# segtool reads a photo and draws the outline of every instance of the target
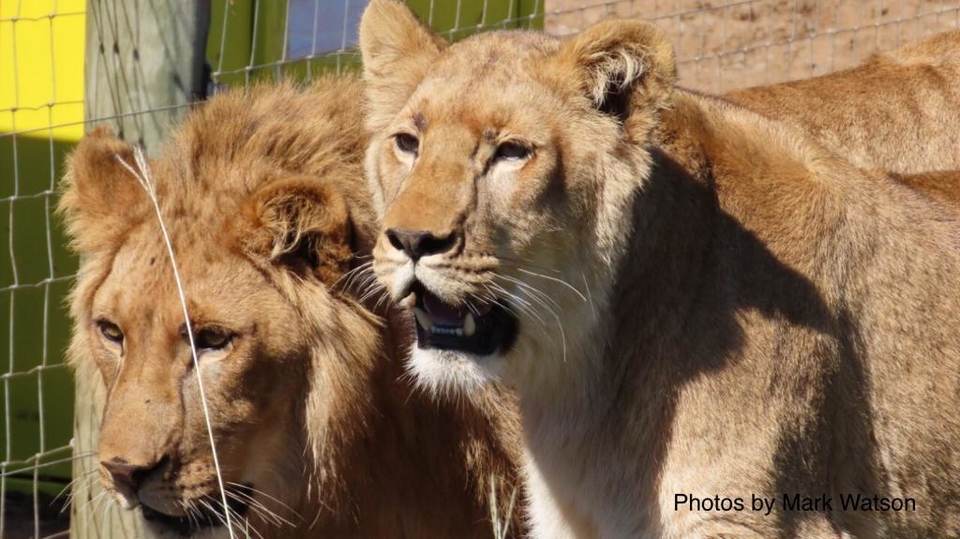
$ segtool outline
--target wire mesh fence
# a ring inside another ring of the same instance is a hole
[[[2,425],[4,440],[0,470],[0,537],[49,536],[65,526],[54,499],[70,478],[72,415],[72,381],[62,359],[62,344],[69,333],[62,306],[76,264],[66,254],[53,216],[56,183],[68,149],[82,134],[82,88],[73,87],[68,81],[82,76],[83,48],[77,49],[84,36],[83,1],[0,3],[0,221],[4,222],[0,240],[3,261],[0,265],[0,336],[3,402]]]
[[[956,1],[906,0],[729,0],[723,1],[691,0],[604,1],[599,0],[546,0],[545,31],[557,35],[573,33],[600,19],[612,17],[640,17],[654,22],[671,37],[676,49],[681,85],[704,91],[719,93],[752,86],[815,76],[856,65],[873,53],[888,50],[932,34],[960,27],[960,7]]]
[[[69,523],[61,495],[72,479],[95,490],[95,436],[75,434],[75,426],[97,422],[96,404],[80,406],[74,417],[74,383],[63,359],[70,328],[64,302],[78,264],[67,251],[54,212],[57,200],[56,188],[68,152],[91,124],[107,123],[123,134],[143,134],[152,123],[159,138],[189,107],[189,101],[223,88],[286,77],[308,80],[320,74],[359,68],[356,29],[365,0],[212,0],[208,18],[189,31],[202,35],[208,67],[203,86],[182,98],[140,94],[145,84],[137,62],[151,54],[168,54],[135,22],[149,18],[159,3],[149,0],[0,0],[0,271],[0,374],[3,442],[0,459],[0,537],[49,537],[65,533]],[[671,36],[676,47],[681,85],[709,92],[723,92],[749,86],[812,76],[857,64],[871,54],[945,30],[960,28],[960,1],[902,0],[486,0],[482,2],[410,0],[409,4],[436,29],[452,40],[489,29],[532,28],[558,35],[571,34],[607,17],[638,17],[654,21]],[[139,531],[99,516],[90,527],[120,526],[101,535],[118,537],[138,535]],[[91,489],[81,510],[114,511],[109,504],[95,504]],[[90,77],[97,68],[125,74],[112,79]],[[150,149],[156,141],[133,137]],[[96,103],[110,102],[109,112]]]

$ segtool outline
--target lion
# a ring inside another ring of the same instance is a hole
[[[639,20],[607,20],[565,40],[522,30],[488,32],[448,44],[397,0],[371,0],[361,20],[360,35],[372,135],[365,166],[382,228],[374,249],[374,272],[393,300],[414,312],[418,340],[409,362],[419,384],[432,390],[476,391],[496,379],[515,390],[520,404],[528,510],[534,537],[780,538],[953,537],[960,535],[960,378],[960,291],[960,214],[955,208],[839,158],[801,130],[721,99],[677,88],[673,48],[657,28]]]
[[[288,83],[216,96],[190,114],[157,159],[140,168],[133,147],[101,128],[86,136],[71,157],[60,209],[82,263],[70,303],[75,324],[68,357],[78,376],[101,379],[107,395],[98,445],[101,481],[123,508],[141,507],[151,533],[226,536],[228,515],[236,535],[263,537],[491,537],[491,495],[504,510],[515,483],[516,427],[503,398],[446,406],[409,384],[400,361],[409,347],[411,326],[395,312],[374,311],[375,288],[355,285],[367,279],[364,268],[376,230],[361,166],[366,137],[362,125],[362,84],[356,77],[324,78],[305,91]],[[154,186],[157,210],[135,175]],[[171,264],[164,236],[169,236],[178,275]],[[182,284],[186,306],[182,306],[177,288]],[[502,516],[501,533],[512,523]]]
[[[788,120],[808,131],[823,144],[862,168],[877,168],[905,174],[960,168],[960,85],[960,31],[954,29],[873,57],[860,66],[809,79],[745,89],[725,94],[727,99],[779,120]]]
[[[925,193],[932,198],[948,204],[960,205],[960,170],[944,170],[912,174],[905,174],[891,173],[890,176],[897,181],[919,192]]]

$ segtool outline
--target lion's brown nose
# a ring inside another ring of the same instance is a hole
[[[393,247],[406,253],[414,262],[425,256],[440,254],[449,251],[456,245],[457,234],[453,232],[440,238],[429,231],[422,230],[410,231],[394,228],[386,229],[387,237]]]
[[[142,465],[131,464],[119,457],[115,457],[107,461],[101,461],[101,466],[108,472],[114,483],[119,487],[124,487],[135,493],[146,476],[161,463]]]

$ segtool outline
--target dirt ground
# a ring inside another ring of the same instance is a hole
[[[599,20],[611,17],[637,17],[654,22],[675,40],[681,85],[708,92],[718,93],[751,86],[809,77],[856,65],[873,53],[887,50],[938,32],[960,28],[960,0],[545,0],[545,30],[557,36],[573,33]]]

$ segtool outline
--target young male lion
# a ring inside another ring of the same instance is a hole
[[[716,98],[676,89],[673,50],[658,29],[641,21],[604,21],[563,42],[533,31],[490,32],[448,45],[398,1],[372,0],[362,18],[360,35],[373,131],[366,167],[384,223],[374,252],[376,273],[393,298],[413,308],[419,340],[411,361],[419,380],[428,387],[473,389],[487,378],[502,378],[518,391],[527,452],[526,477],[535,537],[665,537],[674,538],[953,537],[960,535],[960,422],[958,415],[960,356],[960,213],[889,179],[860,171],[797,130]]]
[[[876,55],[860,66],[813,78],[731,92],[725,98],[776,119],[794,122],[814,136],[823,144],[856,165],[865,168],[879,168],[900,173],[909,173],[960,168],[960,29],[942,33],[886,53]]]
[[[71,303],[75,326],[69,357],[79,376],[102,378],[107,394],[99,445],[100,474],[104,484],[125,508],[140,505],[152,531],[225,535],[219,466],[235,535],[261,537],[491,537],[488,479],[499,476],[500,502],[508,501],[513,482],[510,414],[493,407],[441,406],[406,383],[399,358],[408,348],[408,326],[389,314],[386,322],[372,314],[370,298],[355,299],[358,253],[369,252],[375,229],[360,165],[366,139],[362,128],[360,83],[356,78],[324,79],[304,92],[287,85],[217,96],[191,114],[149,170],[138,169],[132,147],[100,129],[85,138],[71,158],[61,209],[82,262]],[[203,385],[202,392],[164,234],[169,235],[183,287]],[[166,229],[161,230],[151,200],[133,174],[145,175],[153,184]]]

